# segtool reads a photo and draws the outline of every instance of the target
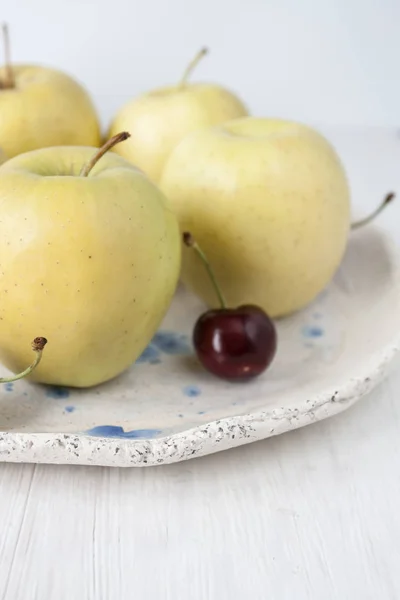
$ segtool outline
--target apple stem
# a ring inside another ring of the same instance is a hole
[[[36,357],[32,364],[19,374],[9,377],[4,378],[0,378],[0,383],[6,383],[13,382],[17,380],[21,379],[29,375],[34,371],[41,361],[43,349],[47,343],[47,339],[43,337],[36,337],[32,343],[32,350],[36,353]]]
[[[351,224],[351,231],[362,227],[368,224],[374,220],[385,208],[389,204],[395,199],[395,195],[392,191],[386,195],[384,199],[380,204],[371,214],[364,218]]]
[[[186,69],[180,82],[179,87],[184,88],[187,83],[188,80],[191,74],[203,57],[207,55],[209,51],[207,47],[203,47],[195,56],[189,64]]]
[[[128,139],[131,135],[127,132],[122,132],[115,135],[107,141],[104,145],[100,147],[89,162],[83,166],[81,170],[79,175],[83,177],[87,177],[92,169],[95,165],[102,157],[106,153],[113,147],[117,144]]]
[[[9,33],[7,24],[3,23],[2,26],[2,32],[4,49],[5,69],[5,76],[4,80],[2,84],[3,89],[10,89],[15,87],[14,75],[11,63]]]
[[[203,263],[206,269],[211,281],[219,301],[221,308],[225,309],[227,306],[224,296],[216,279],[215,274],[205,254],[196,241],[190,232],[183,232],[183,241],[186,246],[194,249],[199,257]]]

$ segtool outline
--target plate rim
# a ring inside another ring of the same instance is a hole
[[[94,436],[83,433],[64,433],[60,432],[38,433],[0,431],[0,462],[14,462],[132,467],[154,466],[182,461],[261,440],[320,421],[344,411],[373,390],[388,374],[394,361],[400,350],[400,330],[389,343],[370,355],[369,360],[359,366],[358,372],[340,385],[331,388],[303,402],[301,408],[277,408],[270,410],[259,410],[213,420],[172,434],[150,439],[146,438],[130,439]],[[400,288],[400,254],[390,234],[381,227],[373,226],[385,241],[386,249],[395,268],[394,277]]]
[[[373,371],[351,379],[351,387],[346,383],[322,394],[318,399],[308,400],[304,403],[309,405],[305,410],[287,408],[259,411],[221,418],[174,434],[151,439],[126,439],[91,436],[83,433],[34,433],[0,432],[0,462],[24,462],[129,467],[140,467],[174,463],[209,454],[278,435],[320,421],[344,411],[373,390],[388,374],[390,364],[398,353],[400,345],[392,345],[384,352],[380,361]],[[330,405],[329,413],[323,410]]]

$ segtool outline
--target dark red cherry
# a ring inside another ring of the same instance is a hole
[[[247,305],[233,309],[223,308],[208,311],[199,317],[195,325],[193,335],[193,341],[196,352],[200,361],[205,368],[216,376],[229,380],[244,381],[259,375],[270,365],[275,355],[277,346],[277,336],[274,323],[262,309],[256,306]]]
[[[245,381],[259,375],[270,365],[276,353],[277,341],[276,329],[272,320],[260,307],[252,305],[244,305],[237,308],[227,308],[225,298],[219,286],[212,268],[200,246],[189,232],[184,232],[183,241],[185,245],[194,249],[204,265],[213,286],[221,308],[210,310],[199,317],[195,325],[193,333],[193,343],[200,362],[209,371],[215,375],[228,380]]]

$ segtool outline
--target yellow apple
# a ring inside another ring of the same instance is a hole
[[[214,269],[229,306],[251,303],[259,305],[274,317],[285,315],[304,307],[329,283],[343,257],[348,237],[350,216],[349,189],[345,173],[337,154],[325,138],[312,129],[301,124],[279,120],[247,117],[189,135],[174,150],[165,166],[160,185],[178,218],[182,231],[189,230],[203,249]],[[195,254],[187,250],[183,254],[182,278],[209,306],[217,306],[218,302],[205,270]]]
[[[33,65],[14,65],[13,70],[15,81],[15,87],[0,88],[0,141],[6,155],[10,158],[22,153],[39,148],[57,145],[81,145],[98,146],[100,139],[100,131],[98,119],[93,105],[86,91],[72,78],[57,70]],[[0,68],[0,82],[4,80],[6,69]]]
[[[8,28],[3,25],[3,36],[6,64],[0,70],[0,143],[7,157],[11,158],[19,154],[35,149],[58,145],[78,145],[97,146],[100,141],[100,128],[95,109],[89,96],[82,86],[69,76],[57,70],[36,65],[12,65],[9,58]]]
[[[135,164],[151,177],[153,181],[158,182],[166,159],[177,144],[189,133],[201,128],[216,125],[228,120],[247,115],[246,108],[239,98],[227,89],[218,85],[202,83],[192,84],[188,83],[188,76],[202,56],[207,52],[204,48],[188,67],[182,80],[179,84],[153,90],[134,99],[121,108],[111,125],[109,135],[113,135],[120,130],[130,130],[131,137],[126,144],[116,147],[114,151]]]
[[[117,375],[133,363],[146,346],[158,327],[171,301],[179,275],[180,265],[180,236],[176,218],[166,206],[166,200],[157,187],[132,165],[114,153],[109,153],[96,164],[90,160],[95,149],[86,147],[56,147],[32,151],[9,160],[0,167],[0,202],[2,209],[0,225],[0,358],[5,365],[17,373],[32,360],[29,341],[39,334],[50,340],[45,359],[31,377],[38,382],[84,387],[101,383]]]

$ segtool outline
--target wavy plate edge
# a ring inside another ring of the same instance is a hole
[[[154,466],[184,461],[264,439],[317,422],[340,413],[350,407],[374,389],[390,372],[390,367],[399,353],[400,334],[395,342],[379,352],[379,356],[371,360],[375,365],[372,369],[367,367],[340,387],[334,388],[303,403],[301,408],[276,409],[271,411],[262,411],[224,418],[168,436],[146,440],[128,440],[113,438],[94,437],[82,434],[0,432],[0,462],[63,464],[126,467],[137,467]]]
[[[343,412],[372,391],[391,371],[396,358],[400,357],[400,331],[390,343],[370,355],[370,359],[354,376],[342,383],[308,399],[298,407],[258,411],[219,419],[167,436],[149,439],[129,439],[96,437],[81,433],[36,433],[0,432],[0,462],[84,465],[121,467],[141,467],[175,463],[237,447],[274,436],[312,424]],[[381,227],[376,227],[385,240],[387,250],[395,270],[395,279],[400,290],[400,259],[397,248],[390,236]]]

